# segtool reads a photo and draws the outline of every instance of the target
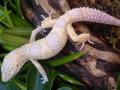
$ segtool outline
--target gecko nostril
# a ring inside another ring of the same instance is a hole
[[[87,60],[85,58],[84,62],[87,63]]]

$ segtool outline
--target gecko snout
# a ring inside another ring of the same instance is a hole
[[[11,61],[8,57],[5,56],[4,61],[3,59],[3,63],[1,67],[2,80],[4,82],[5,82],[9,81],[11,77],[10,72],[10,67],[11,69],[10,65]]]
[[[9,81],[10,80],[9,76],[4,76],[6,75],[2,74],[2,81],[5,82]]]
[[[15,51],[17,50],[13,50],[13,51],[9,53],[9,54],[4,57],[3,63],[1,67],[2,79],[3,82],[7,82],[8,81],[17,74],[17,73],[23,65],[25,62],[25,61],[22,57],[21,59],[22,56]]]

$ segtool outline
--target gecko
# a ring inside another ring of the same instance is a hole
[[[34,30],[33,30],[30,38],[30,42],[20,47],[15,49],[9,53],[4,57],[3,63],[1,67],[2,79],[2,81],[6,82],[10,80],[12,77],[16,75],[24,64],[29,60],[33,63],[38,70],[39,72],[42,76],[42,83],[45,84],[48,80],[47,74],[46,73],[41,65],[38,61],[38,60],[42,60],[51,58],[59,53],[64,47],[69,37],[70,38],[75,42],[80,43],[82,43],[84,47],[84,43],[88,41],[90,43],[91,43],[90,39],[90,35],[89,33],[85,33],[78,35],[77,35],[72,26],[72,23],[80,21],[93,22],[105,24],[111,25],[120,26],[120,20],[102,11],[95,9],[87,7],[82,7],[78,8],[75,8],[68,11],[67,12],[56,19],[52,19],[51,16],[47,17],[41,22],[41,26],[39,26]],[[52,29],[49,34],[45,37],[41,39],[37,40],[35,40],[35,37],[37,33],[44,31],[44,29],[48,28],[51,27]]]

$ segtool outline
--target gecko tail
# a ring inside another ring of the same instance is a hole
[[[116,24],[118,24],[119,27],[120,25],[120,20],[118,20]]]
[[[87,7],[79,7],[81,8],[76,8],[71,10],[67,12],[67,16],[68,15],[72,17],[72,21],[74,22],[79,21],[94,22],[98,23],[107,24],[111,25],[120,26],[120,20],[116,18],[115,17],[108,14],[102,11],[95,9]]]

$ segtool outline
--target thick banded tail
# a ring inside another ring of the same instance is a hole
[[[106,24],[120,26],[120,20],[102,11],[90,8],[86,7],[79,7],[81,8],[76,8],[71,10],[66,13],[68,15],[72,17],[72,20],[73,22],[80,21],[94,22]]]

